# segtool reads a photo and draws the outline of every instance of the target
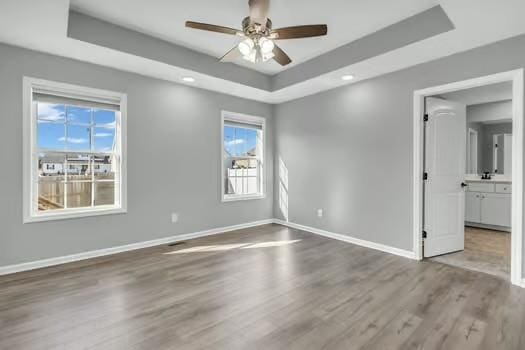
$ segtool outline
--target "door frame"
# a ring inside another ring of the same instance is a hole
[[[423,138],[424,128],[425,98],[431,96],[493,84],[512,81],[513,90],[512,108],[513,112],[513,130],[512,143],[513,147],[512,162],[512,214],[511,245],[511,270],[510,279],[512,284],[525,287],[525,282],[522,275],[523,229],[523,153],[524,69],[519,69],[480,77],[427,88],[414,91],[413,144],[413,249],[416,260],[423,260],[422,232],[423,228],[423,195],[424,149]]]

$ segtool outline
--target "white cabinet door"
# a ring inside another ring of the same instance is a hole
[[[481,202],[481,223],[489,225],[495,225],[509,227],[511,226],[511,194],[483,193]]]
[[[481,194],[473,192],[466,192],[465,211],[465,221],[475,223],[481,223]]]

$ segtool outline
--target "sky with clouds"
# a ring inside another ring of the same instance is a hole
[[[227,153],[233,156],[243,156],[247,154],[247,152],[255,148],[257,143],[257,130],[228,126],[224,126],[224,141],[225,149]]]
[[[66,109],[64,105],[39,102],[38,107],[38,146],[40,150],[60,150],[106,152],[111,151],[114,143],[116,119],[114,111],[99,110],[88,108],[68,106],[66,116]],[[257,130],[228,126],[224,127],[224,142],[226,151],[233,156],[243,156],[256,147],[257,143]],[[91,134],[93,134],[94,144],[91,146]]]
[[[108,152],[112,150],[115,137],[115,130],[116,120],[114,111],[102,110],[71,106],[67,107],[67,116],[66,113],[66,107],[63,105],[39,102],[38,105],[38,146],[40,149],[82,151]],[[94,144],[91,146],[91,135],[93,134]]]

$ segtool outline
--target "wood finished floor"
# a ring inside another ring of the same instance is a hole
[[[35,271],[0,277],[0,349],[448,349],[525,349],[525,291],[499,278],[430,261],[418,262],[276,225],[268,225],[211,237],[193,240],[175,247],[162,246]]]
[[[511,234],[507,232],[470,227],[465,227],[465,247],[464,251],[448,254],[432,258],[431,260],[476,271],[488,273],[505,279],[510,280],[511,238]]]

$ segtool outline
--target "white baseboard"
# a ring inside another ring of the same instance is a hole
[[[47,267],[104,256],[145,248],[156,246],[192,239],[214,235],[252,227],[274,223],[292,228],[301,230],[368,248],[392,254],[411,259],[417,260],[414,252],[393,247],[348,236],[316,228],[285,221],[278,219],[267,219],[264,220],[206,230],[191,233],[172,236],[153,240],[97,250],[64,256],[0,267],[0,276]],[[525,278],[518,285],[525,289]]]
[[[309,232],[330,238],[350,243],[364,247],[377,250],[388,253],[400,256],[407,258],[416,260],[416,256],[414,252],[393,247],[360,239],[349,236],[331,232],[320,229],[315,228],[294,223],[278,219],[274,219],[274,223]]]
[[[126,245],[85,252],[64,256],[17,264],[0,267],[0,275],[4,275],[46,267],[93,258],[105,256],[128,251],[156,246],[186,240],[213,235],[219,234],[241,229],[274,223],[274,219],[267,219],[253,222],[212,229],[191,233],[178,235],[142,242],[134,243]]]

